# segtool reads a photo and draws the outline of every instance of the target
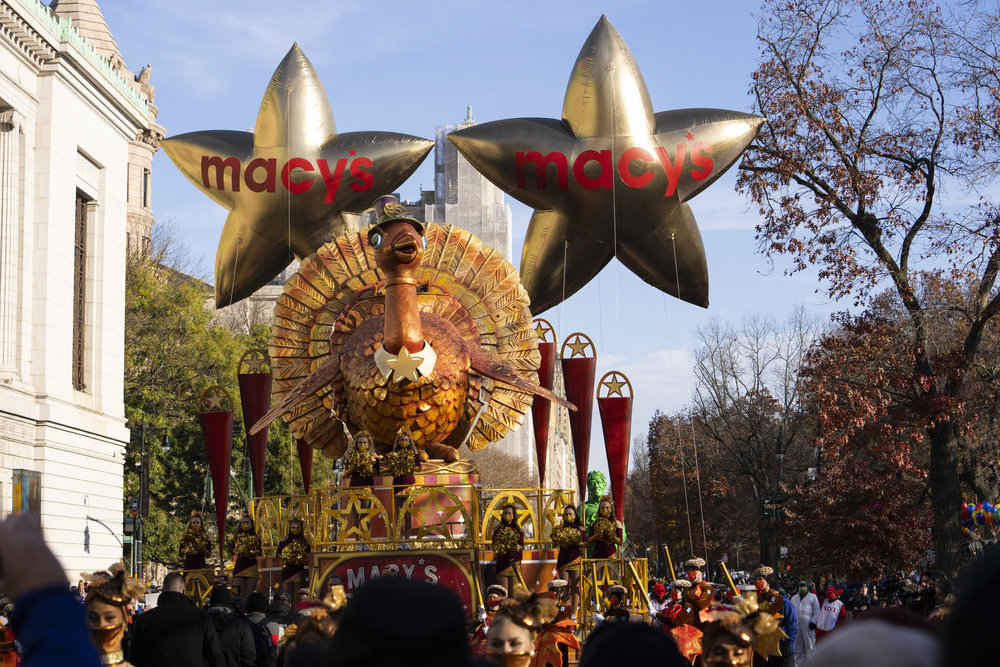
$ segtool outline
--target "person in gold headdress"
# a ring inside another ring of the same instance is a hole
[[[262,553],[262,544],[260,536],[256,532],[253,519],[247,515],[242,517],[236,533],[231,539],[230,548],[234,558],[233,578],[239,589],[239,594],[243,597],[255,591],[258,580],[257,559]]]
[[[85,601],[85,612],[91,639],[99,652],[102,665],[120,665],[131,667],[125,660],[122,644],[126,628],[132,617],[130,605],[145,590],[139,582],[126,575],[124,565],[118,562],[107,571],[88,577],[90,584]]]
[[[534,666],[539,667],[568,667],[571,654],[577,656],[581,646],[575,635],[576,623],[571,616],[571,592],[569,582],[561,579],[549,581],[547,585],[549,596],[557,603],[557,615],[553,621],[544,624],[536,640]]]
[[[548,597],[530,593],[518,584],[511,596],[502,603],[500,612],[491,623],[487,635],[486,660],[492,664],[507,667],[530,667],[534,665],[536,639],[543,626],[557,617],[557,606],[555,601]]]
[[[734,599],[734,608],[714,610],[710,613],[713,621],[705,626],[702,641],[702,658],[704,667],[750,667],[754,662],[754,654],[764,658],[781,655],[778,649],[779,642],[787,637],[779,626],[779,618],[758,607],[756,591],[748,591]]]
[[[278,545],[277,554],[282,560],[283,565],[281,574],[283,587],[288,591],[289,595],[293,595],[297,587],[306,580],[306,566],[311,550],[311,546],[304,534],[304,523],[301,518],[293,517],[289,522],[288,533]]]
[[[211,545],[208,534],[204,526],[203,518],[200,512],[192,511],[187,528],[181,538],[178,555],[183,562],[182,567],[183,571],[206,569],[206,558],[211,552]]]

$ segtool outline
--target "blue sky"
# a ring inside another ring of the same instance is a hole
[[[397,131],[433,139],[435,126],[463,121],[469,103],[478,122],[520,117],[559,117],[570,69],[591,30],[604,12],[625,39],[642,71],[656,112],[695,106],[750,111],[749,80],[758,58],[754,1],[728,0],[694,3],[630,0],[604,4],[582,0],[567,2],[388,1],[307,3],[148,0],[133,2],[103,0],[102,10],[129,68],[136,72],[150,62],[160,120],[169,136],[202,129],[252,130],[264,90],[276,66],[296,41],[319,72],[330,100],[338,131]],[[753,232],[757,213],[735,190],[735,168],[690,202],[702,232],[709,265],[711,306],[706,310],[679,302],[646,285],[615,261],[567,303],[544,314],[562,338],[575,331],[585,331],[598,345],[598,375],[612,369],[624,372],[636,388],[632,436],[643,436],[654,409],[672,412],[686,407],[694,387],[691,365],[697,329],[713,317],[735,324],[749,312],[766,312],[782,320],[799,303],[820,317],[839,309],[819,293],[814,272],[785,276],[786,261],[771,262],[757,252]],[[170,221],[208,279],[226,212],[191,185],[160,150],[153,171],[153,209],[159,221]],[[434,181],[430,158],[400,190],[405,199],[414,199]],[[514,212],[514,256],[518,259],[531,211],[508,197]],[[607,470],[600,427],[594,424],[590,467]]]

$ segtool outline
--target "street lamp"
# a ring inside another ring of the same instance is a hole
[[[136,518],[135,535],[133,550],[135,565],[133,569],[133,577],[142,569],[143,520],[148,514],[149,494],[147,434],[163,433],[163,439],[161,443],[161,449],[164,453],[168,452],[171,446],[168,427],[155,427],[147,426],[145,413],[143,413],[141,427],[131,427],[131,431],[140,430],[140,468],[139,491],[139,512]]]

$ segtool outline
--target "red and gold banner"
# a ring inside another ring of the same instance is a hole
[[[223,549],[225,538],[225,521],[228,505],[229,476],[232,454],[233,430],[234,421],[232,396],[222,387],[217,385],[209,387],[203,391],[199,400],[199,414],[203,436],[206,444],[209,466],[213,482],[220,559],[225,560]]]
[[[597,391],[597,402],[601,419],[609,471],[610,481],[617,519],[623,521],[625,501],[625,488],[628,468],[631,434],[631,424],[633,397],[631,384],[625,375],[617,371],[607,372],[601,379]],[[622,391],[628,388],[627,397]]]
[[[431,550],[425,551],[367,552],[315,554],[313,568],[318,575],[314,577],[312,594],[322,596],[334,576],[341,578],[347,594],[352,594],[369,581],[384,576],[394,576],[443,586],[453,591],[459,598],[468,619],[473,617],[477,607],[475,572],[475,561],[471,550]],[[420,610],[410,610],[416,613]]]
[[[250,435],[249,428],[269,410],[271,398],[272,375],[269,369],[269,359],[266,351],[259,349],[250,349],[241,357],[238,368],[238,378],[244,425],[247,436],[247,442],[253,481],[254,496],[262,498],[266,463],[267,428],[254,435]]]
[[[570,335],[563,344],[561,352],[561,363],[564,376],[567,399],[577,407],[577,412],[569,411],[569,418],[579,485],[578,489],[581,499],[585,498],[588,469],[596,371],[596,348],[590,338],[583,333],[577,332]],[[593,356],[587,356],[588,347]]]
[[[545,488],[545,477],[549,426],[551,410],[551,401],[535,395],[531,408],[539,475],[539,488]],[[545,319],[535,318],[535,330],[539,338],[538,348],[541,358],[540,366],[538,370],[538,384],[544,388],[552,390],[553,386],[556,354],[556,344],[553,328]]]
[[[304,492],[307,496],[310,493],[313,458],[313,449],[304,439],[300,438],[296,440],[297,450],[304,487]]]

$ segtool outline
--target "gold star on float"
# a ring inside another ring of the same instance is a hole
[[[259,374],[269,372],[266,367],[269,362],[269,358],[266,352],[260,349],[251,349],[244,353],[240,360],[238,372],[242,374]]]
[[[418,381],[420,377],[419,368],[425,359],[421,354],[411,355],[404,345],[396,357],[388,357],[385,362],[393,372],[393,382],[399,382],[404,379],[414,382]]]
[[[540,340],[544,339],[545,335],[548,331],[542,323],[538,323],[535,327],[535,331],[537,336]]]
[[[374,497],[369,490],[367,494],[355,492],[351,493],[346,504],[337,511],[336,516],[339,525],[338,531],[341,541],[355,535],[361,542],[371,542],[371,522],[383,512],[377,501],[373,503]],[[368,501],[370,507],[364,507],[364,501]]]
[[[704,307],[708,305],[708,279],[706,257],[696,222],[686,202],[711,184],[731,166],[753,138],[763,118],[738,112],[714,109],[688,109],[654,113],[643,77],[628,47],[606,17],[602,16],[581,50],[568,83],[561,120],[538,118],[508,119],[476,125],[453,132],[448,136],[473,166],[507,193],[535,209],[525,240],[520,273],[531,300],[532,314],[539,314],[578,291],[614,257],[648,283],[673,296]]]
[[[610,380],[602,383],[602,386],[608,387],[608,396],[616,394],[619,396],[623,396],[621,389],[622,387],[627,385],[627,383],[618,381],[617,376],[613,376]]]
[[[219,395],[213,395],[208,397],[207,396],[207,401],[206,406],[208,409],[207,411],[225,411],[224,402],[224,398]]]
[[[396,190],[415,170],[434,145],[427,139],[390,132],[354,132],[337,134],[328,97],[313,67],[296,43],[279,64],[267,87],[253,133],[223,130],[191,132],[166,139],[161,144],[169,157],[189,180],[211,198],[231,211],[223,228],[216,257],[215,278],[216,307],[221,307],[245,298],[272,279],[294,259],[307,257],[328,241],[349,230],[342,214],[363,212],[379,195]]]
[[[232,399],[228,392],[222,387],[218,385],[212,385],[204,390],[201,394],[198,401],[198,411],[204,413],[210,412],[227,411],[232,410]]]
[[[589,339],[584,338],[581,334],[577,333],[572,335],[567,341],[565,345],[572,350],[571,356],[586,356],[586,349],[590,343]]]

